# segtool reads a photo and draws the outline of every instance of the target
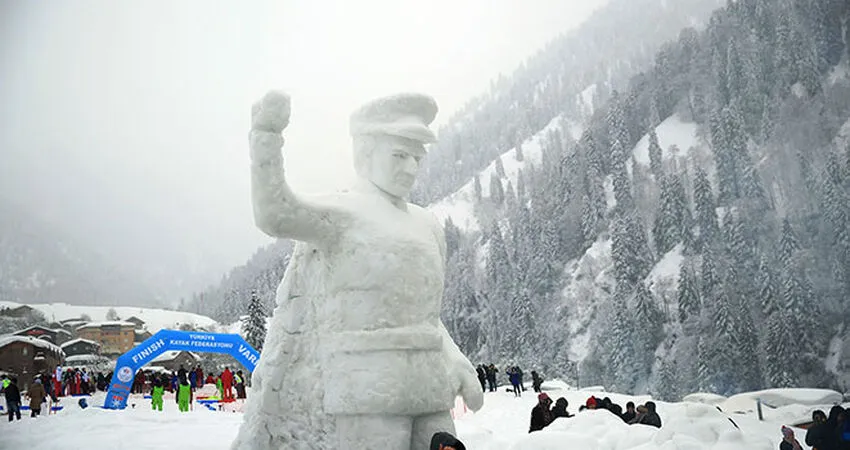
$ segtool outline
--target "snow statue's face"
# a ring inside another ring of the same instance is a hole
[[[385,135],[358,138],[355,143],[355,162],[358,174],[386,193],[398,198],[407,198],[414,184],[421,160],[425,153],[425,149],[423,143],[414,140],[396,136]]]

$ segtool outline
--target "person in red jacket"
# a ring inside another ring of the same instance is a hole
[[[73,378],[74,386],[74,394],[77,395],[81,394],[81,383],[82,379],[81,374],[77,369],[74,374],[74,380]]]
[[[205,384],[216,384],[216,381],[212,374],[208,374],[206,380],[205,379]]]
[[[197,385],[198,388],[202,387],[205,383],[204,374],[202,369],[199,365],[196,368],[196,378],[198,386]]]
[[[222,374],[221,378],[223,386],[223,400],[227,401],[233,399],[232,389],[233,381],[233,375],[228,366]]]

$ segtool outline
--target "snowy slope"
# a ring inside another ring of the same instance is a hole
[[[127,319],[134,316],[144,321],[149,332],[154,333],[162,329],[175,329],[184,324],[192,325],[197,328],[211,328],[217,326],[217,322],[208,317],[192,313],[149,308],[118,306],[113,307],[103,306],[89,306],[71,305],[63,303],[52,303],[48,304],[29,304],[29,306],[43,313],[48,321],[59,321],[67,319],[78,318],[84,314],[89,315],[92,321],[107,321],[106,315],[110,309],[114,309],[121,319]],[[21,306],[20,303],[0,301],[0,308],[6,307],[11,308]]]
[[[660,429],[639,425],[629,426],[606,410],[577,412],[588,396],[609,397],[621,406],[630,400],[639,404],[651,399],[645,396],[629,396],[612,393],[575,390],[563,383],[548,381],[543,386],[553,400],[563,396],[569,403],[568,411],[577,415],[569,419],[558,419],[544,431],[528,434],[529,413],[537,398],[530,390],[519,399],[501,388],[498,392],[486,393],[484,407],[478,413],[466,412],[461,408],[455,411],[457,435],[470,450],[541,450],[570,448],[588,450],[668,450],[677,449],[700,450],[771,450],[777,448],[781,439],[780,426],[805,422],[812,408],[828,409],[832,404],[794,404],[775,410],[767,409],[764,422],[759,422],[753,412],[735,413],[727,410],[721,411],[710,405],[690,402],[678,403],[656,402],[664,426]],[[130,400],[137,406],[123,411],[106,410],[95,407],[103,401],[103,393],[98,393],[88,404],[95,406],[82,410],[72,401],[64,402],[65,409],[57,414],[33,419],[26,417],[14,425],[16,432],[4,434],[3,448],[26,448],[31,450],[76,449],[103,450],[119,448],[142,450],[167,448],[177,442],[182,450],[226,450],[235,437],[243,416],[240,412],[215,412],[195,403],[191,412],[179,413],[172,394],[166,393],[163,412],[150,411],[150,401],[134,393]],[[775,395],[796,399],[800,394],[788,389],[788,394],[778,390]],[[795,429],[802,448],[808,449],[804,442],[805,430]],[[248,402],[253,397],[248,389]],[[803,396],[810,400],[817,396]],[[820,395],[823,401],[831,399]]]
[[[428,207],[442,222],[450,217],[454,224],[465,231],[480,231],[480,225],[474,213],[475,195],[474,181],[470,180],[456,192],[441,200],[432,204]],[[504,168],[505,176],[501,178],[504,187],[509,182],[516,188],[519,171],[530,165],[540,164],[542,154],[542,145],[544,140],[551,131],[560,131],[564,121],[563,117],[559,116],[551,120],[547,126],[521,144],[523,156],[523,161],[517,161],[516,148],[512,148],[500,156],[501,161]],[[483,199],[489,197],[489,183],[492,175],[497,173],[495,160],[478,174]],[[575,140],[580,136],[576,134],[581,132],[581,126],[566,120],[569,131]]]
[[[656,133],[665,159],[671,157],[670,150],[671,146],[676,146],[679,150],[678,156],[685,156],[690,148],[697,148],[707,145],[699,136],[697,124],[683,120],[679,115],[672,115],[665,120],[656,127]],[[650,165],[649,154],[649,135],[645,134],[636,145],[633,151],[634,159],[639,163],[646,166]]]

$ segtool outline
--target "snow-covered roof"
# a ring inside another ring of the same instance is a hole
[[[99,328],[105,326],[114,326],[131,327],[135,328],[135,324],[131,322],[119,321],[105,321],[101,322],[90,322],[86,324],[76,328],[78,330],[88,328]]]
[[[65,360],[66,364],[69,363],[90,362],[103,360],[107,360],[109,359],[101,355],[85,354],[80,355],[74,355],[66,357]]]
[[[73,336],[72,335],[69,331],[59,328],[61,329],[54,329],[54,330],[57,334],[61,333],[65,334],[69,336]]]
[[[21,330],[15,331],[14,334],[23,334],[29,331],[37,329],[43,330],[55,333],[57,330],[49,328],[44,326],[38,325],[33,325],[31,326]]]
[[[77,338],[72,340],[71,340],[61,344],[61,347],[64,348],[71,345],[78,343],[84,343],[99,346],[101,345],[97,342],[90,340],[81,338]]]
[[[163,353],[150,362],[162,362],[171,361],[177,358],[180,353],[185,352],[180,350],[175,350],[171,351],[167,351]],[[201,357],[193,352],[187,352],[190,356],[194,358],[195,360],[200,361]]]
[[[64,355],[63,350],[58,346],[47,341],[27,336],[8,335],[0,337],[0,348],[1,348],[13,343],[20,342],[26,343],[34,346],[40,348],[58,353]]]

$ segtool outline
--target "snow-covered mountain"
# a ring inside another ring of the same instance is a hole
[[[166,310],[162,309],[124,306],[95,306],[73,305],[62,303],[48,303],[44,304],[27,304],[44,315],[45,319],[49,322],[58,322],[64,320],[85,317],[94,322],[116,320],[110,317],[110,311],[114,311],[120,321],[135,317],[145,322],[145,328],[153,334],[162,329],[179,329],[183,326],[189,326],[195,329],[204,329],[210,331],[224,331],[216,321],[208,317],[182,311]],[[22,305],[20,303],[0,301],[0,309],[7,308],[15,308]]]
[[[149,289],[121,267],[108,263],[108,259],[92,251],[68,236],[60,233],[22,208],[0,198],[0,300],[34,303],[63,302],[74,304],[113,305],[125,305],[129,304],[154,306],[164,304]]]

